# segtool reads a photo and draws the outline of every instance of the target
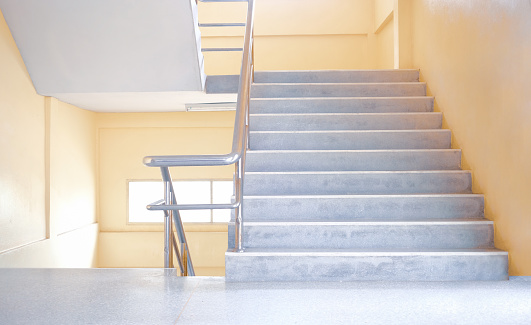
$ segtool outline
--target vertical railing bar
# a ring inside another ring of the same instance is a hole
[[[182,221],[179,210],[173,210],[173,220],[181,245],[181,254],[184,255],[186,249],[187,260],[187,264],[183,265],[187,270],[188,275],[194,276],[195,274],[191,257],[189,250],[185,233]],[[177,204],[175,196],[173,196],[173,200],[171,204]],[[170,180],[171,190],[175,194],[173,186]]]
[[[173,234],[171,225],[172,219],[172,211],[168,211],[164,215],[164,268],[173,268],[173,264],[172,239]],[[169,202],[173,202],[172,194],[172,189],[171,178],[164,177],[169,174],[168,167],[161,167],[161,174],[163,175],[164,187],[164,199],[166,204],[172,204]]]
[[[187,265],[188,265],[188,248],[186,244],[187,243],[182,243],[182,251],[183,249],[182,260],[183,258],[182,264]],[[188,268],[184,268],[184,271],[183,276],[188,276]]]
[[[242,237],[242,216],[241,211],[242,209],[241,204],[235,210],[235,243],[234,252],[240,252],[242,245],[243,238]],[[239,199],[239,192],[241,187],[240,180],[241,182],[240,171],[240,161],[235,162],[235,195],[236,199]]]
[[[173,247],[179,266],[181,272],[181,276],[183,276],[184,272],[184,268],[182,263],[180,251],[176,240],[176,236],[174,235],[173,234],[172,239]],[[172,228],[172,233],[174,230],[172,226]],[[167,213],[167,211],[164,212]]]
[[[188,275],[195,275],[192,262],[190,255],[180,214],[178,210],[168,210],[168,214],[169,218],[165,218],[165,227],[164,231],[165,235],[165,267],[173,268],[173,256],[171,238],[173,235],[172,220],[181,244],[181,256],[184,255],[184,250],[185,248],[188,262],[187,265],[183,265],[183,269],[186,267]],[[177,204],[170,172],[168,167],[160,167],[165,189],[165,202],[170,205]]]

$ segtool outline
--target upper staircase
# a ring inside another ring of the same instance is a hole
[[[433,111],[433,97],[426,96],[426,85],[420,81],[418,70],[361,70],[357,71],[298,71],[256,72],[251,91],[249,149],[246,160],[243,207],[243,252],[234,252],[234,227],[229,226],[229,250],[226,254],[226,280],[231,281],[332,281],[377,280],[418,281],[503,280],[508,278],[508,253],[494,248],[493,222],[484,218],[484,197],[471,192],[471,172],[460,170],[461,151],[451,148],[451,132],[441,129],[443,115]]]

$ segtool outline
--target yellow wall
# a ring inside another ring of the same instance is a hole
[[[510,275],[531,275],[531,69],[531,4],[527,1],[514,0],[496,1],[413,0],[403,8],[410,6],[411,24],[410,30],[405,26],[401,44],[411,55],[401,67],[419,67],[422,79],[428,82],[429,93],[436,97],[436,109],[444,113],[444,127],[452,129],[453,135],[453,146],[463,150],[463,168],[473,170],[473,190],[477,193],[484,193],[486,202],[486,217],[495,221],[495,242],[497,247],[509,251]],[[404,42],[409,38],[411,43]]]
[[[173,113],[99,113],[97,117],[99,145],[99,206],[100,224],[99,267],[163,267],[163,225],[127,224],[127,180],[161,180],[159,168],[147,168],[142,163],[143,157],[149,155],[184,154],[216,154],[227,153],[231,151],[234,117],[234,112],[177,112]],[[227,248],[227,224],[207,224],[193,225],[185,225],[194,264],[198,275],[224,275],[224,254]],[[218,167],[183,167],[170,170],[174,179],[232,179],[234,166]]]
[[[2,153],[0,164],[0,267],[89,267],[95,265],[95,251],[98,228],[96,223],[95,204],[96,175],[95,154],[95,133],[94,114],[55,100],[37,95],[22,59],[2,16],[0,15],[0,113],[0,146]]]
[[[395,62],[395,31],[396,27],[394,18],[395,14],[395,0],[373,0],[374,8],[374,35],[373,37],[376,44],[372,53],[376,56],[376,68],[381,69],[393,69]]]
[[[385,21],[383,25],[380,26],[375,35],[375,39],[377,43],[376,59],[377,69],[393,69],[394,65],[394,28],[393,13],[391,12],[389,20]]]
[[[289,0],[257,0],[255,12],[255,57],[257,70],[271,70],[354,69],[393,68],[393,22],[387,18],[393,16],[394,0]],[[247,3],[203,3],[199,2],[199,19],[200,23],[245,22]],[[244,28],[202,28],[202,47],[242,47]],[[205,52],[205,68],[207,75],[226,74],[238,74],[241,62],[241,52]]]
[[[395,0],[373,0],[374,6],[374,23],[375,29],[379,28],[392,18],[394,8],[394,4]]]

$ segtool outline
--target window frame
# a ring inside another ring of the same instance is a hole
[[[130,221],[130,183],[154,182],[163,184],[162,179],[126,179],[126,226],[159,226],[164,224],[163,220],[154,222],[144,221]],[[234,194],[234,180],[231,178],[210,178],[208,179],[172,179],[173,185],[175,188],[179,182],[209,182],[210,188],[210,203],[213,203],[214,199],[214,182],[232,182],[232,197]],[[231,221],[229,216],[229,220],[218,221],[214,221],[214,209],[205,209],[210,211],[210,221],[183,221],[183,224],[226,224]],[[160,198],[163,198],[164,194],[161,189]],[[146,206],[153,202],[146,202]],[[151,213],[156,214],[153,210]],[[164,212],[160,211],[161,215]]]

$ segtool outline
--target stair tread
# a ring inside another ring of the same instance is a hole
[[[265,97],[254,97],[250,98],[250,101],[299,101],[315,101],[324,100],[328,101],[349,100],[358,101],[368,99],[380,101],[389,100],[396,100],[419,99],[434,99],[434,96],[416,95],[418,96],[368,96],[350,97],[346,96],[328,97]],[[330,86],[330,83],[323,83]],[[411,83],[417,83],[416,81]],[[264,85],[263,83],[259,85]]]
[[[277,83],[273,82],[267,83],[254,83],[253,86],[266,86],[273,85],[277,86],[290,85],[302,85],[302,86],[321,85],[331,86],[338,85],[369,85],[373,86],[378,85],[385,85],[408,84],[427,84],[424,82],[415,81],[413,82],[405,82],[399,81],[401,82],[303,82],[305,83],[297,82],[292,83],[288,82]],[[410,97],[425,97],[423,96],[407,96]]]
[[[400,226],[413,225],[420,225],[424,224],[429,225],[448,225],[471,224],[493,224],[493,221],[483,218],[467,218],[445,219],[438,218],[434,219],[411,219],[393,220],[393,221],[382,219],[378,219],[358,219],[350,221],[340,220],[342,219],[334,220],[328,220],[324,221],[320,220],[315,220],[293,219],[269,221],[245,221],[245,225],[260,226],[309,226],[346,225],[344,226],[353,225],[396,225]]]
[[[323,153],[329,153],[346,152],[350,153],[361,152],[427,152],[425,151],[432,152],[436,151],[449,152],[447,151],[460,152],[462,149],[358,149],[297,149],[290,149],[280,150],[276,150],[248,150],[247,154],[252,153],[277,153],[275,152],[284,153],[312,153],[316,152]]]
[[[311,130],[289,131],[280,131],[276,130],[266,131],[249,131],[250,134],[297,134],[306,133],[315,134],[338,133],[431,133],[450,133],[450,130],[446,129],[405,129],[397,129],[395,130]]]
[[[287,73],[293,73],[295,74],[303,72],[321,73],[332,72],[370,72],[408,72],[418,72],[418,69],[412,69],[402,68],[400,69],[327,69],[311,70],[313,69],[305,70],[272,70],[256,71],[262,73],[280,73],[278,72]]]
[[[469,174],[472,172],[469,170],[421,170],[417,171],[292,171],[282,172],[278,171],[268,172],[245,172],[246,175],[315,175],[347,175],[370,174],[449,174]]]
[[[326,199],[337,198],[396,198],[405,197],[409,198],[416,197],[420,198],[429,197],[442,197],[446,198],[457,197],[461,198],[465,197],[472,198],[481,198],[485,196],[483,194],[467,193],[459,194],[461,193],[451,193],[435,194],[429,193],[431,194],[350,194],[340,195],[336,194],[330,195],[325,194],[317,195],[313,194],[309,195],[244,195],[243,198],[246,199],[273,199],[271,198],[280,199],[296,199],[301,198],[308,199],[313,198],[311,199],[322,198]]]
[[[249,116],[261,116],[259,117],[265,116],[270,117],[277,116],[281,117],[294,116],[299,116],[297,117],[304,116],[380,116],[384,115],[391,116],[399,116],[404,115],[408,116],[419,115],[430,115],[428,116],[437,115],[443,114],[439,112],[388,112],[390,113],[384,112],[380,113],[250,113]]]
[[[355,256],[394,255],[396,256],[405,255],[484,255],[507,255],[507,252],[494,248],[455,249],[394,249],[390,248],[382,249],[367,249],[345,248],[329,249],[331,248],[247,248],[242,252],[233,252],[230,248],[226,254],[265,255],[277,256],[281,255],[288,256],[306,255],[323,256],[339,255],[348,256],[348,255]]]

